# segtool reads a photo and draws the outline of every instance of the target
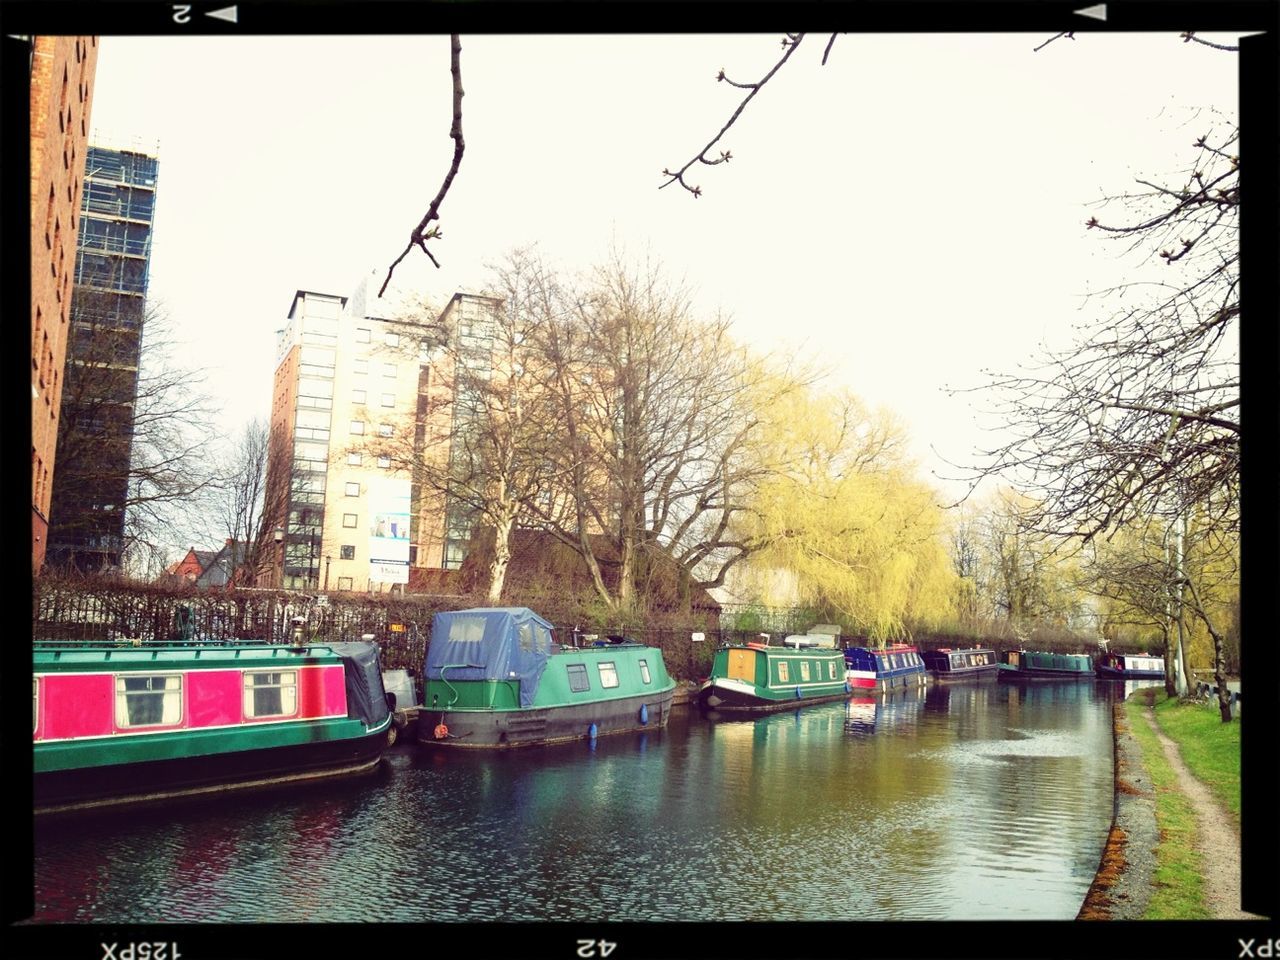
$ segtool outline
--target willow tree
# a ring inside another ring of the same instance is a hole
[[[796,390],[772,405],[766,427],[774,470],[762,483],[742,524],[743,533],[766,545],[750,562],[757,572],[778,569],[792,573],[801,598],[830,610],[848,628],[880,641],[910,635],[910,624],[940,622],[953,614],[957,580],[945,544],[945,519],[932,490],[917,479],[905,451],[905,433],[889,413],[869,411],[851,394],[828,395]]]

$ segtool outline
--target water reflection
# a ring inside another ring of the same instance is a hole
[[[1112,814],[1109,686],[1073,683],[1025,687],[975,683],[863,696],[752,720],[706,721],[695,712],[677,713],[665,730],[502,754],[420,751],[412,744],[391,752],[378,781],[359,781],[61,826],[37,832],[36,894],[39,920],[151,921],[556,919],[560,920],[1072,918],[1092,877]],[[413,890],[412,897],[385,898],[386,889]]]

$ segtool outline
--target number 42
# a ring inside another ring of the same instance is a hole
[[[618,945],[602,939],[598,941],[592,940],[578,940],[577,956],[584,958],[608,958]]]

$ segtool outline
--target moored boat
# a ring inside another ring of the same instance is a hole
[[[472,609],[435,614],[425,660],[423,705],[418,717],[417,737],[420,744],[443,747],[500,749],[582,739],[666,726],[676,685],[667,672],[661,650],[620,637],[588,646],[563,646],[556,642],[553,625],[526,607]]]
[[[1038,680],[1068,680],[1091,679],[1095,676],[1093,662],[1088,654],[1058,654],[1049,652],[1019,650],[1005,652],[998,667],[998,678],[1003,681]]]
[[[998,662],[995,652],[991,649],[978,647],[963,649],[943,648],[923,652],[921,656],[929,673],[934,680],[942,682],[994,678],[998,670]]]
[[[1129,679],[1154,679],[1163,678],[1165,674],[1165,664],[1163,658],[1146,653],[1138,654],[1121,654],[1107,653],[1099,660],[1096,671],[1099,678],[1120,680]]]
[[[705,709],[740,715],[764,713],[844,698],[849,691],[845,676],[843,653],[835,646],[835,637],[827,634],[789,635],[780,646],[762,642],[722,646],[715,654],[710,677],[699,691],[699,702]]]
[[[922,686],[926,684],[928,678],[924,662],[915,646],[897,644],[879,648],[849,647],[844,652],[846,679],[852,689],[885,691],[897,688]]]
[[[36,814],[65,813],[242,789],[278,786],[321,778],[372,772],[387,745],[393,716],[381,680],[377,647],[368,643],[276,645],[139,644],[120,647],[67,642],[36,644],[33,663],[34,797]]]

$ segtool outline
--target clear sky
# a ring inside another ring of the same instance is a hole
[[[811,35],[722,141],[734,160],[691,173],[704,192],[697,200],[675,185],[659,191],[662,168],[682,166],[718,131],[743,95],[714,77],[755,81],[777,60],[780,35],[462,37],[466,155],[442,212],[437,271],[418,251],[397,269],[396,282],[444,301],[456,290],[479,290],[489,263],[515,245],[537,244],[544,257],[570,271],[588,268],[616,240],[639,255],[648,250],[693,288],[699,309],[731,315],[742,337],[765,349],[816,357],[839,383],[901,415],[925,474],[986,444],[968,400],[945,391],[984,383],[983,369],[1012,370],[1040,343],[1069,344],[1071,326],[1091,317],[1082,295],[1133,275],[1119,248],[1084,228],[1090,201],[1191,162],[1193,140],[1237,114],[1236,55],[1181,41],[1176,34],[1080,34],[1032,52],[1048,35],[840,35],[824,67],[825,36]],[[296,288],[348,295],[361,274],[391,263],[437,190],[451,157],[448,37],[102,38],[92,119],[100,137],[160,146],[151,294],[170,313],[222,409],[221,433],[269,412],[276,339]]]

